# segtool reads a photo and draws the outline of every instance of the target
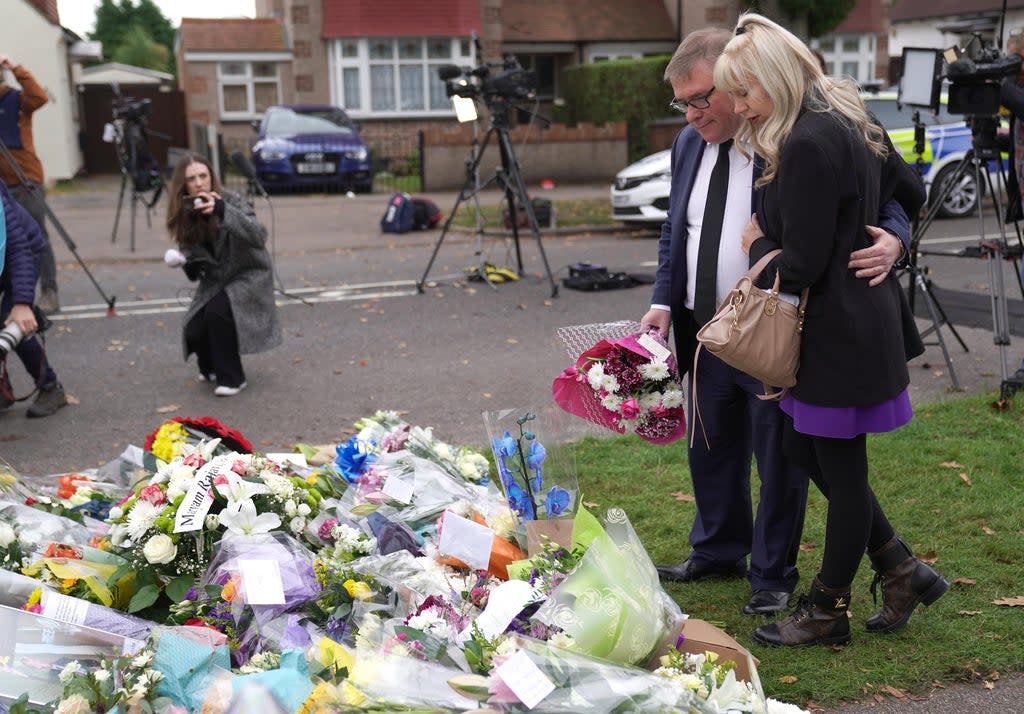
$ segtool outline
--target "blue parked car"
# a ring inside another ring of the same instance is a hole
[[[253,162],[261,182],[266,189],[307,187],[372,192],[371,152],[359,135],[357,126],[340,107],[320,104],[294,104],[270,106],[256,126],[259,138],[252,148]]]

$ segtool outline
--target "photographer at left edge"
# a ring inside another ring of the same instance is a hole
[[[59,310],[56,261],[45,225],[45,206],[44,169],[34,147],[32,124],[33,113],[48,102],[47,90],[40,86],[30,71],[7,56],[0,53],[0,136],[21,172],[17,171],[4,160],[0,160],[0,177],[7,185],[12,195],[28,212],[39,226],[44,244],[38,268],[39,294],[35,304],[48,315]],[[10,71],[19,85],[20,90],[4,82],[4,70]],[[25,183],[21,182],[20,175],[24,175]]]
[[[7,348],[12,342],[16,342],[14,349],[38,389],[38,394],[25,416],[32,418],[49,416],[68,403],[63,387],[47,359],[41,343],[33,333],[38,329],[38,321],[33,309],[33,304],[38,263],[45,244],[42,232],[29,213],[14,198],[0,179],[0,250],[4,256],[0,263],[0,319],[5,329],[3,347]],[[10,382],[0,383],[0,409],[6,409],[14,403]]]
[[[1000,91],[1000,103],[1009,110],[1011,115],[1010,128],[1008,136],[999,136],[1003,144],[1008,138],[1008,146],[1004,144],[1000,149],[1010,151],[1010,169],[1007,180],[1007,209],[1005,218],[1007,222],[1024,220],[1022,205],[1024,198],[1024,160],[1024,63],[1020,71],[1017,75],[1003,79]],[[1008,37],[1006,52],[1024,57],[1024,32],[1017,30]],[[1024,380],[1024,357],[1013,377],[1018,380]]]

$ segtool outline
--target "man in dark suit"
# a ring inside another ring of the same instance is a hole
[[[775,402],[758,400],[764,385],[705,352],[690,379],[689,425],[696,430],[688,455],[697,511],[689,536],[692,552],[681,564],[657,567],[662,580],[688,582],[710,577],[749,577],[753,593],[742,612],[755,616],[784,610],[799,578],[796,565],[808,487],[807,474],[784,458],[782,448],[782,414]],[[642,318],[643,327],[657,328],[667,339],[670,324],[674,329],[677,360],[683,372],[693,363],[698,328],[712,316],[719,303],[749,266],[739,238],[755,210],[753,182],[761,174],[756,162],[741,155],[731,141],[744,119],[733,112],[733,99],[713,88],[713,64],[732,35],[728,30],[708,28],[687,35],[666,68],[665,77],[675,92],[672,107],[687,114],[688,126],[677,135],[672,150],[672,186],[668,216],[662,230],[651,310]],[[872,285],[881,283],[910,242],[907,216],[894,201],[882,207],[880,227],[872,230],[875,245],[851,254],[849,267]],[[756,518],[752,514],[750,483],[751,457],[756,456],[761,486]],[[699,400],[699,422],[693,420],[695,381]]]

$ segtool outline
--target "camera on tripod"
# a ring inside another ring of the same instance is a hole
[[[537,76],[535,72],[524,69],[515,55],[506,55],[501,63],[483,64],[469,71],[464,71],[456,65],[443,65],[438,68],[438,76],[445,84],[447,96],[451,98],[460,122],[476,120],[475,110],[471,108],[474,100],[479,97],[491,113],[493,123],[508,127],[512,121],[508,109],[534,98],[537,86]]]
[[[112,114],[114,119],[122,119],[129,122],[143,123],[152,111],[152,104],[150,99],[135,100],[118,96],[114,100],[112,104]]]

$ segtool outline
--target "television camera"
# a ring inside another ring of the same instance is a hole
[[[152,105],[150,99],[135,100],[129,97],[124,97],[119,94],[116,94],[112,104],[112,115],[115,120],[120,119],[130,122],[143,123],[152,112]]]
[[[501,63],[486,63],[468,71],[451,64],[443,65],[438,68],[438,76],[445,84],[447,96],[473,100],[480,97],[491,113],[493,123],[508,124],[508,107],[534,99],[537,86],[537,77],[535,72],[524,69],[515,55],[506,55]]]

